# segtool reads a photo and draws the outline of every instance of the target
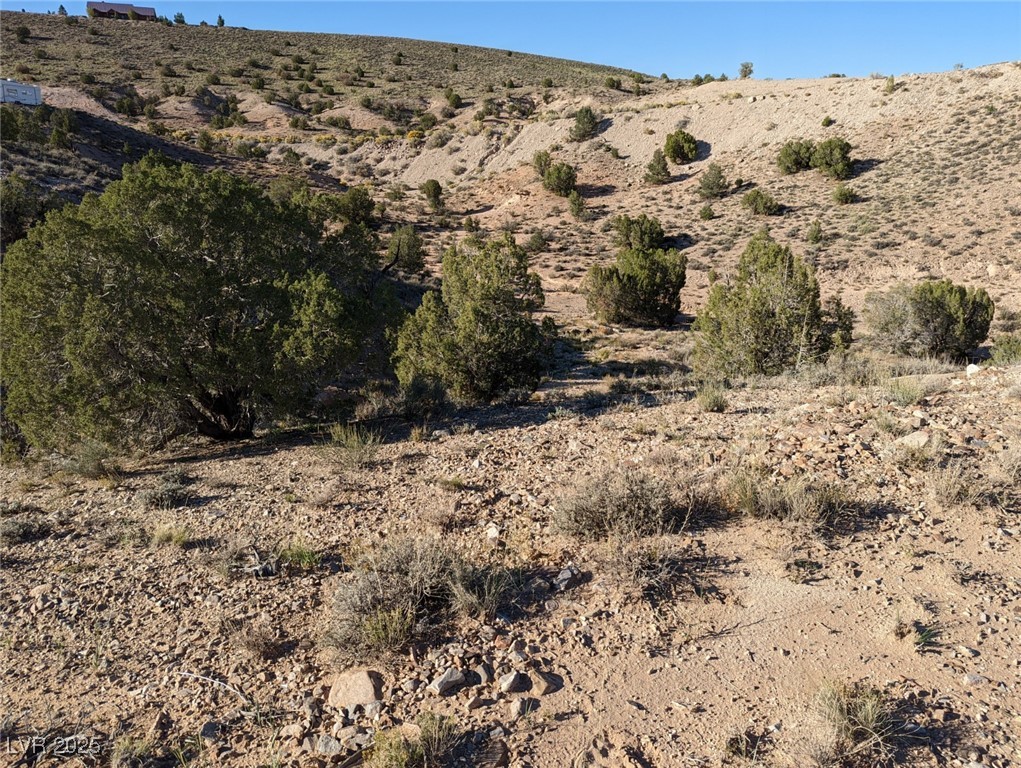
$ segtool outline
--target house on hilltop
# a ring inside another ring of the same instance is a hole
[[[90,2],[86,3],[87,14],[91,17],[113,18],[126,20],[131,19],[154,21],[158,19],[154,8],[137,6],[130,4],[120,3]]]

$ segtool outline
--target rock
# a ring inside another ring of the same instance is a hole
[[[441,675],[435,679],[429,684],[428,689],[438,695],[444,695],[456,688],[464,685],[465,681],[464,674],[458,669],[450,667]]]
[[[494,679],[493,672],[489,664],[483,662],[475,667],[473,671],[479,677],[482,684],[487,685],[491,683]]]
[[[557,576],[554,580],[554,586],[557,591],[563,591],[577,584],[580,579],[580,572],[574,565],[567,565]]]
[[[345,750],[340,741],[329,735],[323,734],[317,739],[315,750],[317,754],[327,756],[332,756],[340,754]]]
[[[499,684],[499,688],[502,692],[507,693],[518,692],[526,690],[529,688],[530,681],[527,675],[515,671],[504,675],[500,679]]]
[[[147,732],[147,740],[153,743],[163,743],[173,725],[173,722],[167,713],[161,708],[156,714],[152,723]]]
[[[281,739],[291,739],[300,740],[304,737],[305,729],[301,723],[293,723],[281,728],[279,735]]]
[[[36,599],[45,595],[52,593],[54,588],[52,584],[48,583],[44,583],[33,588],[29,591],[29,596],[34,599]]]
[[[380,701],[375,701],[364,705],[364,713],[366,718],[375,719],[383,712],[383,703]]]
[[[340,725],[339,727],[335,725],[333,731],[333,736],[345,745],[365,731],[357,726],[344,726]]]
[[[966,369],[966,376],[971,377],[982,371],[981,367],[975,364],[969,364]]]
[[[959,653],[965,656],[973,658],[978,656],[979,652],[976,650],[967,646],[959,645],[957,649]]]
[[[352,710],[359,706],[364,706],[382,699],[383,679],[378,672],[367,669],[356,669],[333,676],[329,688],[328,704],[338,710]]]
[[[500,539],[501,533],[500,528],[495,524],[490,524],[486,530],[486,538],[488,546],[495,548],[499,547],[502,544]]]
[[[989,679],[987,677],[977,674],[969,673],[962,676],[962,684],[966,686],[975,686],[989,683]]]
[[[476,759],[476,765],[480,768],[506,768],[509,764],[509,751],[505,742],[500,738],[491,738],[478,755]]]
[[[525,715],[528,711],[528,704],[527,699],[521,698],[511,700],[509,707],[509,716],[511,720],[515,720]]]
[[[209,742],[216,742],[219,737],[221,725],[214,721],[208,721],[202,725],[200,733],[202,739]]]
[[[484,706],[484,701],[481,697],[477,696],[473,696],[466,702],[465,706],[467,711],[472,711],[481,707]]]
[[[557,690],[560,686],[558,681],[552,674],[541,672],[536,672],[533,677],[532,691],[539,696],[544,696]]]
[[[896,440],[895,444],[914,449],[922,449],[927,445],[930,439],[929,434],[924,431],[919,430],[911,433]]]

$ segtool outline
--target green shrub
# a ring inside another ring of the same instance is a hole
[[[782,206],[767,192],[758,188],[748,191],[742,198],[741,204],[752,211],[755,215],[763,215],[774,216],[780,214],[782,210]]]
[[[584,141],[591,138],[595,135],[598,128],[599,119],[590,107],[585,106],[578,110],[575,116],[575,123],[569,132],[569,136],[572,141],[579,142]]]
[[[616,247],[637,250],[651,250],[661,247],[665,238],[665,234],[661,224],[657,218],[642,214],[635,219],[623,213],[610,221],[614,234],[613,242]]]
[[[5,248],[25,236],[30,226],[38,220],[44,209],[44,198],[41,189],[33,182],[15,172],[4,175],[0,180],[0,243]],[[8,121],[2,120],[2,129],[6,138],[16,131],[8,131]],[[6,104],[0,111],[7,109]]]
[[[34,445],[59,448],[91,437],[115,444],[164,439],[188,428],[218,439],[250,438],[258,415],[304,414],[321,387],[355,359],[368,329],[367,269],[374,261],[374,241],[364,221],[327,214],[338,198],[326,197],[276,204],[255,184],[221,171],[210,172],[153,156],[123,169],[123,178],[108,185],[103,193],[55,212],[7,251],[3,263],[2,347],[7,394],[6,411]],[[326,218],[346,225],[342,235],[329,234]]]
[[[424,256],[425,252],[423,240],[412,225],[404,225],[396,230],[388,243],[387,254],[388,260],[382,271],[386,272],[395,267],[406,273],[415,273],[422,272],[424,268]]]
[[[817,169],[825,175],[837,179],[847,179],[851,174],[853,161],[850,156],[851,145],[841,137],[833,137],[817,144],[812,152],[811,163],[812,167]]]
[[[590,269],[585,282],[587,305],[600,322],[645,326],[668,326],[672,324],[680,308],[680,292],[686,281],[686,257],[675,250],[651,250],[628,248],[619,253],[615,265],[608,267],[595,266]]]
[[[397,377],[404,388],[410,387],[418,378],[442,383],[460,400],[474,402],[491,400],[497,395],[514,388],[535,388],[544,367],[550,324],[541,328],[532,321],[532,313],[543,306],[544,298],[538,275],[528,272],[528,253],[516,244],[508,232],[502,238],[485,241],[473,236],[446,251],[442,264],[442,293],[427,293],[418,309],[403,325],[398,335],[395,357]]]
[[[815,146],[811,140],[796,140],[785,143],[778,156],[777,163],[782,173],[787,174],[792,174],[812,167],[812,158]]]
[[[840,205],[852,204],[858,201],[858,195],[854,189],[843,183],[839,183],[834,189],[832,194],[834,202]]]
[[[985,290],[955,285],[949,279],[922,282],[913,286],[900,285],[884,293],[873,293],[866,296],[864,316],[876,344],[888,350],[915,356],[933,356],[963,359],[987,337],[994,312],[994,303]]]
[[[831,116],[827,116],[823,118],[822,123],[821,123],[823,127],[829,127],[836,122]]]
[[[550,164],[543,176],[543,184],[544,188],[562,197],[567,197],[575,190],[577,179],[576,171],[573,166],[563,162],[558,162]]]
[[[817,219],[814,219],[811,223],[806,231],[806,239],[809,243],[816,244],[820,243],[824,238],[821,222]]]
[[[712,220],[716,215],[711,205],[707,204],[701,207],[699,211],[699,215],[700,219],[705,221]]]
[[[620,78],[609,76],[607,76],[604,81],[604,87],[611,90],[620,90],[622,84]]]
[[[697,143],[694,137],[682,129],[667,135],[664,151],[666,157],[672,162],[676,164],[682,164],[689,163],[696,159],[697,153]]]
[[[644,176],[644,181],[649,184],[656,185],[660,185],[665,184],[670,181],[670,173],[663,150],[657,149],[654,153],[652,159],[647,166],[646,172]]]
[[[722,167],[715,163],[711,163],[703,174],[699,184],[698,190],[699,196],[703,199],[714,199],[723,197],[726,193],[728,189],[728,184],[723,173]]]
[[[439,182],[434,179],[430,179],[422,184],[421,191],[430,207],[434,212],[442,210],[443,205],[442,196],[442,188]]]
[[[825,330],[818,285],[812,268],[762,230],[754,236],[740,257],[737,274],[731,282],[716,281],[710,291],[705,308],[696,321],[696,328],[700,331],[695,350],[695,368],[710,378],[749,374],[773,375],[824,358],[830,346]]]
[[[1011,333],[1007,334],[1001,334],[996,336],[993,345],[991,359],[992,364],[998,366],[1007,366],[1021,363],[1021,333]]]
[[[533,156],[532,164],[536,172],[539,179],[544,179],[547,172],[553,163],[550,151],[541,150],[536,152]]]
[[[15,36],[18,42],[23,44],[27,42],[31,35],[30,29],[27,26],[21,25],[15,28]]]
[[[572,215],[579,220],[584,220],[588,216],[586,208],[586,203],[584,197],[576,190],[572,190],[568,196],[569,209]]]
[[[839,351],[847,350],[852,342],[853,328],[855,317],[854,311],[845,305],[839,296],[831,296],[823,303],[823,332],[828,341],[829,349]]]

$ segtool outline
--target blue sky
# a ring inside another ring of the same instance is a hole
[[[1021,58],[1021,0],[990,2],[706,2],[692,3],[670,2],[404,2],[384,0],[373,2],[286,2],[257,0],[206,2],[171,0],[136,0],[138,5],[155,5],[158,12],[171,17],[180,10],[189,23],[212,22],[222,13],[228,25],[273,30],[335,32],[405,37],[486,46],[607,64],[657,75],[663,72],[675,78],[701,73],[736,75],[740,61],[752,61],[756,78],[817,77],[836,72],[856,76],[949,70],[957,63],[969,67]],[[0,1],[0,8],[41,12],[56,9],[60,2]],[[85,2],[63,0],[68,12],[83,13]]]

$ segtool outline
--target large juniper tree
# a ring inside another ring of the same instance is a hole
[[[376,260],[374,235],[368,228],[359,193],[336,198],[316,197],[299,188],[269,197],[256,185],[222,171],[209,172],[151,157],[130,167],[102,193],[55,212],[7,251],[3,264],[2,330],[3,380],[8,395],[6,411],[34,445],[60,448],[86,438],[126,444],[191,429],[222,440],[250,436],[258,416],[304,412],[322,385],[353,360],[364,337]]]

